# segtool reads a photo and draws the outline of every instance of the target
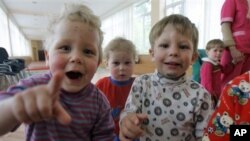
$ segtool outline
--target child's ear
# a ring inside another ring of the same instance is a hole
[[[198,52],[196,51],[197,52],[193,53],[192,60],[192,64],[195,62],[198,57]]]
[[[150,54],[152,59],[150,60],[154,61],[154,51],[151,47],[149,50],[149,54]]]
[[[49,66],[49,54],[47,50],[44,51],[45,57],[46,61],[45,59],[46,63],[46,66]]]
[[[105,67],[108,68],[108,60],[106,59],[105,58],[104,63]]]

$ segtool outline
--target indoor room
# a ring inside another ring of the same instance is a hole
[[[5,65],[0,64],[0,69],[4,69],[0,73],[0,91],[6,90],[9,86],[17,84],[19,80],[34,75],[46,72],[48,72],[49,68],[46,64],[46,58],[44,52],[45,41],[47,34],[47,28],[50,18],[50,17],[57,16],[60,12],[60,8],[66,3],[73,2],[86,4],[96,15],[100,17],[102,23],[101,28],[104,34],[102,48],[103,50],[114,37],[123,37],[133,42],[136,48],[137,54],[135,67],[133,72],[133,76],[138,76],[142,74],[151,73],[155,71],[155,65],[149,53],[150,46],[149,39],[149,33],[153,25],[166,16],[173,14],[180,14],[186,16],[194,23],[198,30],[199,36],[198,49],[204,51],[207,42],[212,39],[222,39],[220,14],[222,5],[225,0],[27,0],[0,0],[0,47],[4,49],[8,60],[20,60],[23,66],[18,71],[14,72],[10,69],[4,70]],[[13,132],[0,137],[0,141],[16,141],[25,140],[24,125],[21,126]],[[95,84],[101,77],[108,76],[109,72],[106,67],[104,60],[99,66],[92,80]],[[187,76],[192,79],[194,70],[191,64],[187,72]],[[0,52],[0,56],[2,56],[2,52]],[[199,68],[195,70],[199,72]]]

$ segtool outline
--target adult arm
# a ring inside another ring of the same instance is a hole
[[[223,37],[223,41],[225,45],[225,47],[228,47],[230,51],[230,53],[232,57],[234,62],[236,63],[244,59],[244,55],[238,50],[237,50],[235,46],[236,46],[236,44],[233,38],[233,36],[231,28],[231,22],[224,22],[221,24],[221,28]]]

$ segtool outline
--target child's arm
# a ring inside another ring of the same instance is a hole
[[[120,130],[119,137],[122,141],[126,141],[134,139],[139,137],[143,134],[144,130],[141,127],[142,123],[146,118],[147,120],[147,114],[143,113],[140,112],[142,112],[140,107],[141,107],[142,94],[145,90],[146,89],[144,84],[146,83],[144,79],[144,77],[137,77],[134,81],[130,92],[126,102],[125,107],[123,111],[120,116]]]
[[[211,94],[209,94],[206,90],[202,89],[200,89],[199,93],[201,94],[197,97],[199,102],[198,105],[200,105],[195,107],[199,109],[196,109],[195,114],[196,123],[195,130],[195,135],[197,140],[201,138],[203,135],[204,130],[208,123],[208,121],[210,117],[214,110],[214,107],[211,98]]]
[[[70,116],[61,105],[58,100],[58,92],[61,87],[61,82],[63,78],[61,73],[56,73],[51,79],[47,85],[41,85],[27,89],[17,94],[13,97],[9,98],[0,102],[0,108],[1,113],[0,120],[0,135],[2,135],[13,129],[16,126],[21,123],[29,123],[36,122],[48,119],[55,118],[62,124],[68,124],[71,120]]]
[[[13,102],[13,98],[9,98],[5,100],[0,102],[1,115],[0,118],[0,136],[3,135],[12,130],[20,124],[20,123],[14,116],[11,109],[11,105]]]
[[[120,131],[119,136],[120,140],[125,141],[129,141],[129,140],[137,138],[143,135],[144,130],[141,127],[142,122],[147,119],[147,115],[142,113],[143,114],[129,113],[122,119],[121,118],[120,127]]]

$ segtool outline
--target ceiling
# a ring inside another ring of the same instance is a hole
[[[96,15],[100,16],[101,19],[104,19],[105,17],[130,4],[137,1],[138,0],[1,0],[2,4],[10,15],[10,17],[14,20],[26,37],[30,40],[43,40],[45,39],[46,29],[49,20],[49,16],[58,14],[60,11],[64,3],[74,2],[77,3],[82,3],[86,5],[92,9]]]

